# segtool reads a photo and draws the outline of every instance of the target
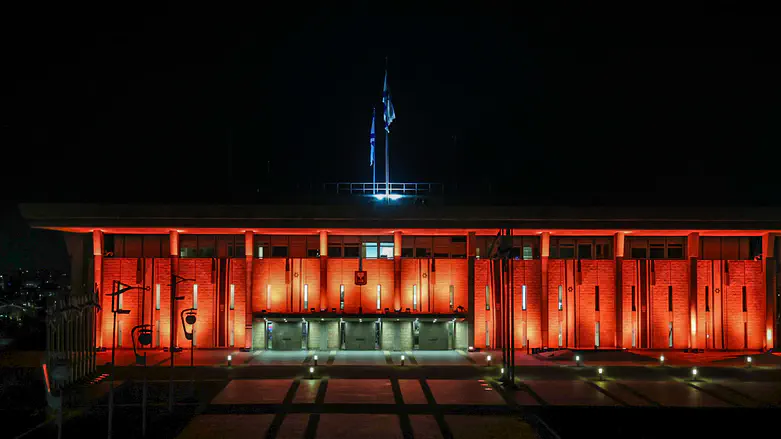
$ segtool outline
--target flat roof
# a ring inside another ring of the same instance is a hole
[[[377,234],[401,230],[428,230],[451,234],[461,231],[481,230],[490,233],[501,227],[528,231],[557,230],[581,231],[586,232],[595,230],[612,231],[685,232],[689,230],[756,234],[781,231],[781,207],[597,207],[505,206],[443,206],[421,205],[220,205],[84,204],[28,203],[19,206],[22,215],[32,227],[73,232],[87,232],[98,229],[111,233],[164,233],[175,228],[185,233],[242,233],[247,230],[268,233],[315,233],[320,230],[369,230]]]

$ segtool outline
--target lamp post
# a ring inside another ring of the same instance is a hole
[[[170,343],[169,347],[170,359],[169,390],[169,412],[173,413],[174,399],[174,385],[173,381],[174,365],[174,353],[180,350],[175,347],[175,337],[176,329],[175,327],[176,301],[184,300],[184,296],[176,296],[176,285],[186,281],[195,282],[195,279],[188,279],[172,273],[172,281],[169,285],[171,288],[171,299],[170,320],[171,324],[170,335]]]
[[[109,439],[112,437],[114,396],[115,368],[116,334],[117,318],[117,314],[126,315],[130,314],[130,310],[119,309],[119,297],[126,292],[133,290],[148,290],[150,287],[134,287],[115,280],[112,285],[112,293],[106,294],[112,298],[111,309],[113,316],[112,339],[112,368],[110,384],[109,401],[108,436]]]
[[[131,335],[133,342],[133,348],[137,365],[143,365],[144,369],[142,395],[142,437],[145,437],[146,431],[146,416],[147,412],[146,408],[147,404],[147,360],[147,353],[144,352],[143,356],[139,355],[136,348],[136,340],[144,347],[150,346],[152,342],[152,335],[151,324],[143,324],[132,328]]]

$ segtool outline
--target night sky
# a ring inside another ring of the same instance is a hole
[[[781,142],[781,67],[778,18],[766,15],[747,16],[728,7],[698,11],[571,10],[559,15],[539,15],[495,5],[481,11],[446,11],[450,16],[385,17],[366,9],[344,11],[336,17],[300,4],[296,15],[268,11],[161,9],[143,12],[120,9],[97,9],[70,3],[46,9],[29,4],[3,14],[4,51],[3,112],[3,224],[0,236],[0,266],[57,264],[65,253],[57,237],[27,230],[15,210],[15,202],[48,200],[232,202],[270,180],[278,184],[370,180],[368,133],[373,105],[381,115],[381,94],[386,55],[397,118],[391,133],[391,181],[425,181],[501,187],[529,203],[590,204],[778,204],[777,151]],[[383,174],[384,137],[378,129],[378,177]]]

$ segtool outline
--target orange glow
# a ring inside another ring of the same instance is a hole
[[[45,379],[45,382],[47,390],[48,393],[52,393],[51,392],[49,377],[46,363],[45,362],[42,366]]]

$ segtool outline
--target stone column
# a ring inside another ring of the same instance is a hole
[[[328,287],[328,277],[327,273],[328,259],[328,231],[320,231],[320,301],[319,309],[324,311],[328,309],[327,291]]]
[[[402,232],[400,231],[394,231],[394,279],[393,302],[394,310],[401,309],[401,272]],[[417,299],[420,301],[422,295]]]
[[[617,348],[623,348],[623,290],[622,265],[625,254],[625,232],[617,232],[614,237],[615,244],[614,246],[615,250],[614,254],[615,266],[615,318],[615,339],[614,346]]]
[[[253,345],[253,304],[252,300],[253,284],[254,258],[254,232],[249,230],[245,232],[245,344],[244,348],[251,349]]]
[[[698,325],[698,301],[697,262],[699,258],[700,244],[699,234],[695,232],[688,234],[687,243],[687,255],[689,262],[689,307],[690,311],[689,328],[689,340],[688,344],[689,348],[694,349],[699,348],[697,341]]]
[[[476,236],[475,232],[468,232],[467,239],[468,276],[467,325],[468,329],[467,338],[468,346],[474,346],[475,342],[475,314],[477,306],[475,302],[475,270],[476,248]]]
[[[548,265],[550,253],[550,232],[543,232],[541,235],[540,247],[541,259],[541,317],[541,347],[547,347],[549,340],[549,308],[548,299],[549,295],[548,288]]]

